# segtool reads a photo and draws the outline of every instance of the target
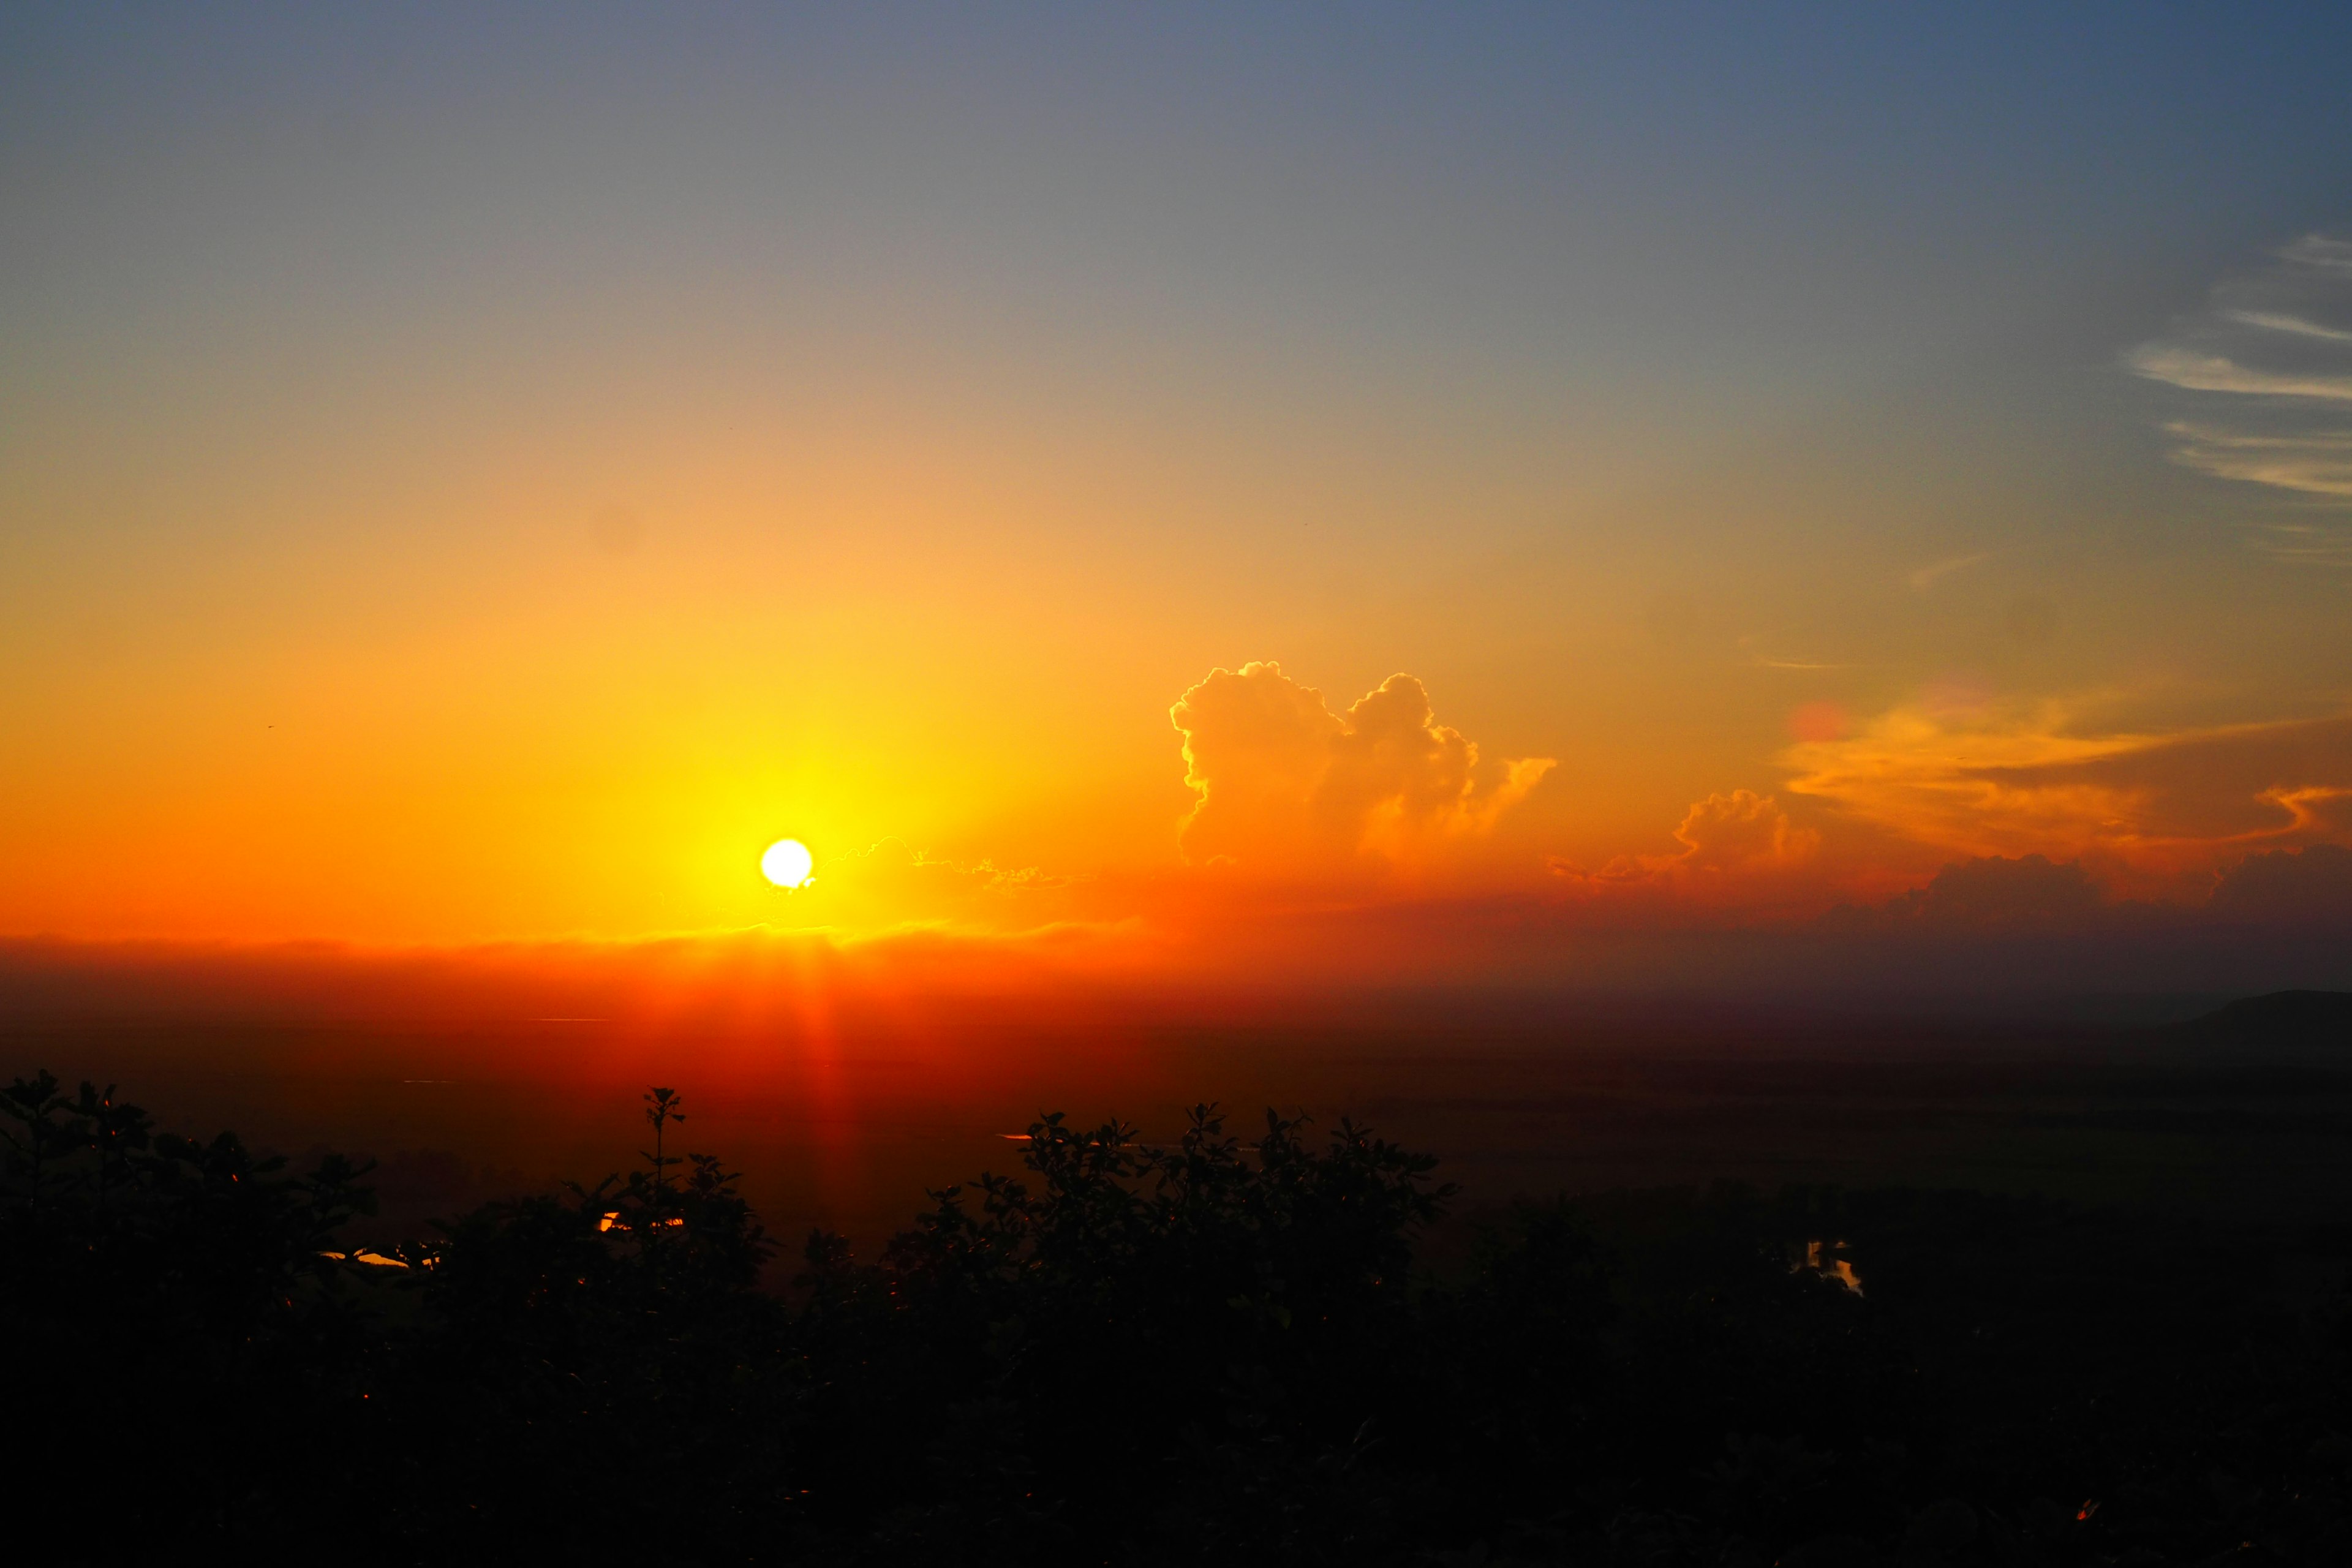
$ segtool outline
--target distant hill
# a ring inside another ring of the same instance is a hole
[[[2225,1047],[2252,1053],[2305,1058],[2328,1056],[2352,1062],[2352,993],[2312,990],[2291,990],[2236,1000],[2180,1027],[2199,1044]]]

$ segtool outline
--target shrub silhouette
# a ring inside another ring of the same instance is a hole
[[[1238,1563],[2153,1563],[2210,1560],[2247,1542],[2290,1563],[2352,1561],[2342,1232],[2268,1237],[2337,1268],[2331,1294],[2291,1299],[2271,1288],[2242,1231],[2231,1248],[2189,1222],[1975,1194],[1719,1187],[1609,1194],[1494,1210],[1449,1278],[1415,1270],[1415,1240],[1459,1194],[1433,1181],[1433,1163],[1344,1122],[1325,1136],[1275,1114],[1245,1140],[1204,1105],[1172,1144],[1041,1118],[1017,1173],[945,1189],[869,1264],[835,1236],[812,1235],[789,1291],[761,1287],[773,1247],[717,1158],[666,1152],[684,1102],[670,1089],[646,1097],[654,1145],[637,1172],[476,1208],[369,1262],[337,1238],[370,1205],[361,1168],[331,1155],[299,1172],[225,1133],[205,1142],[160,1133],[139,1108],[42,1073],[1,1090],[0,1267],[17,1515],[70,1533],[57,1558],[105,1561],[168,1542],[271,1561],[322,1550],[359,1562]],[[1807,1262],[1842,1241],[1867,1285],[1859,1296]]]
[[[318,1451],[264,1467],[244,1456],[283,1447],[354,1386],[374,1350],[356,1305],[355,1268],[332,1247],[343,1222],[373,1207],[360,1170],[332,1155],[304,1174],[289,1174],[283,1158],[257,1158],[231,1132],[205,1142],[153,1132],[147,1113],[86,1082],[70,1097],[47,1071],[0,1090],[6,1152],[5,1200],[0,1202],[0,1309],[11,1353],[11,1397],[34,1445],[82,1461],[46,1468],[49,1507],[58,1517],[161,1538],[194,1523],[270,1529],[314,1482],[310,1470],[333,1458]],[[120,1485],[122,1462],[144,1452],[135,1488]],[[166,1411],[180,1417],[180,1435],[158,1419]]]
[[[466,1478],[463,1487],[424,1489],[409,1506],[404,1532],[487,1557],[665,1555],[688,1519],[701,1546],[729,1542],[736,1557],[778,1524],[762,1503],[782,1470],[793,1401],[785,1308],[755,1288],[772,1246],[718,1159],[701,1153],[677,1160],[649,1152],[646,1169],[561,1193],[488,1205],[441,1226],[436,1239],[396,1249],[422,1308],[388,1411],[403,1443],[441,1445],[440,1465]],[[655,1090],[647,1116],[684,1121],[674,1091]],[[658,1502],[616,1507],[618,1496]]]
[[[1133,1478],[1163,1463],[1173,1442],[1188,1483],[1230,1503],[1241,1499],[1227,1480],[1271,1460],[1328,1469],[1363,1437],[1412,1335],[1412,1238],[1453,1193],[1428,1181],[1433,1163],[1343,1121],[1318,1149],[1302,1121],[1267,1113],[1263,1132],[1245,1147],[1212,1106],[1197,1106],[1175,1145],[1145,1145],[1118,1122],[1080,1133],[1052,1114],[1029,1128],[1028,1181],[983,1175],[973,1190],[948,1188],[885,1255],[885,1285],[922,1359],[910,1382],[929,1397],[992,1411],[1019,1435],[1018,1465],[1003,1471],[1003,1496],[986,1504],[1015,1518],[1033,1469],[1058,1477],[1067,1531],[1096,1540],[1108,1529],[1134,1534]],[[1164,1547],[1190,1518],[1212,1522],[1201,1500],[1155,1523]],[[948,1526],[961,1531],[979,1502],[969,1488],[948,1505]],[[1116,1420],[1076,1420],[1090,1408],[1117,1412]]]

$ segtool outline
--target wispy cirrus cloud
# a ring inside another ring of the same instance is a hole
[[[2179,464],[2217,479],[2262,487],[2305,503],[2302,513],[2267,522],[2260,541],[2272,554],[2305,563],[2352,565],[2352,241],[2315,233],[2281,249],[2267,267],[2223,281],[2213,289],[2208,310],[2180,321],[2164,337],[2138,345],[2125,357],[2128,369],[2178,391],[2185,408],[2164,425]]]
[[[2311,495],[2352,498],[2352,430],[2300,435],[2255,434],[2178,420],[2164,426],[2176,441],[2176,458],[2186,465],[2216,477],[2263,484]]]
[[[1985,552],[1943,559],[1925,564],[1906,574],[1906,583],[1916,592],[1925,592],[1942,578],[1982,563],[1991,559],[1991,552]]]
[[[2352,401],[2352,376],[2272,371],[2247,365],[2222,355],[2195,353],[2162,345],[2147,345],[2133,353],[2129,362],[2139,374],[2186,390],[2325,401]]]
[[[2241,324],[2335,342],[2352,342],[2352,331],[2328,327],[2298,316],[2258,310],[2231,310],[2224,312],[2226,318]]]
[[[2281,254],[2283,259],[2320,269],[2330,269],[2352,274],[2352,240],[2312,233],[2285,247]]]

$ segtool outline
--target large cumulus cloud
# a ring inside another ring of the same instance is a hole
[[[1187,783],[1199,795],[1181,834],[1185,857],[1197,864],[1229,862],[1247,869],[1294,870],[1350,863],[1360,866],[1424,864],[1463,840],[1485,832],[1555,765],[1551,758],[1491,759],[1459,731],[1436,722],[1426,689],[1412,675],[1395,674],[1339,715],[1332,712],[1319,691],[1295,681],[1273,662],[1215,669],[1174,704],[1170,718],[1182,736]]]

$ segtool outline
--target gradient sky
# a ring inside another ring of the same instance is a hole
[[[1843,901],[1885,906],[1970,857],[2074,860],[2100,900],[2193,905],[2245,857],[2352,839],[2352,23],[2342,7],[1965,5],[711,10],[8,7],[0,41],[0,934],[440,943],[818,926],[838,934],[1211,928],[1286,908],[1447,907],[1499,897],[1610,921],[1807,921]],[[758,877],[761,849],[789,834],[815,849],[817,882],[787,895]]]

